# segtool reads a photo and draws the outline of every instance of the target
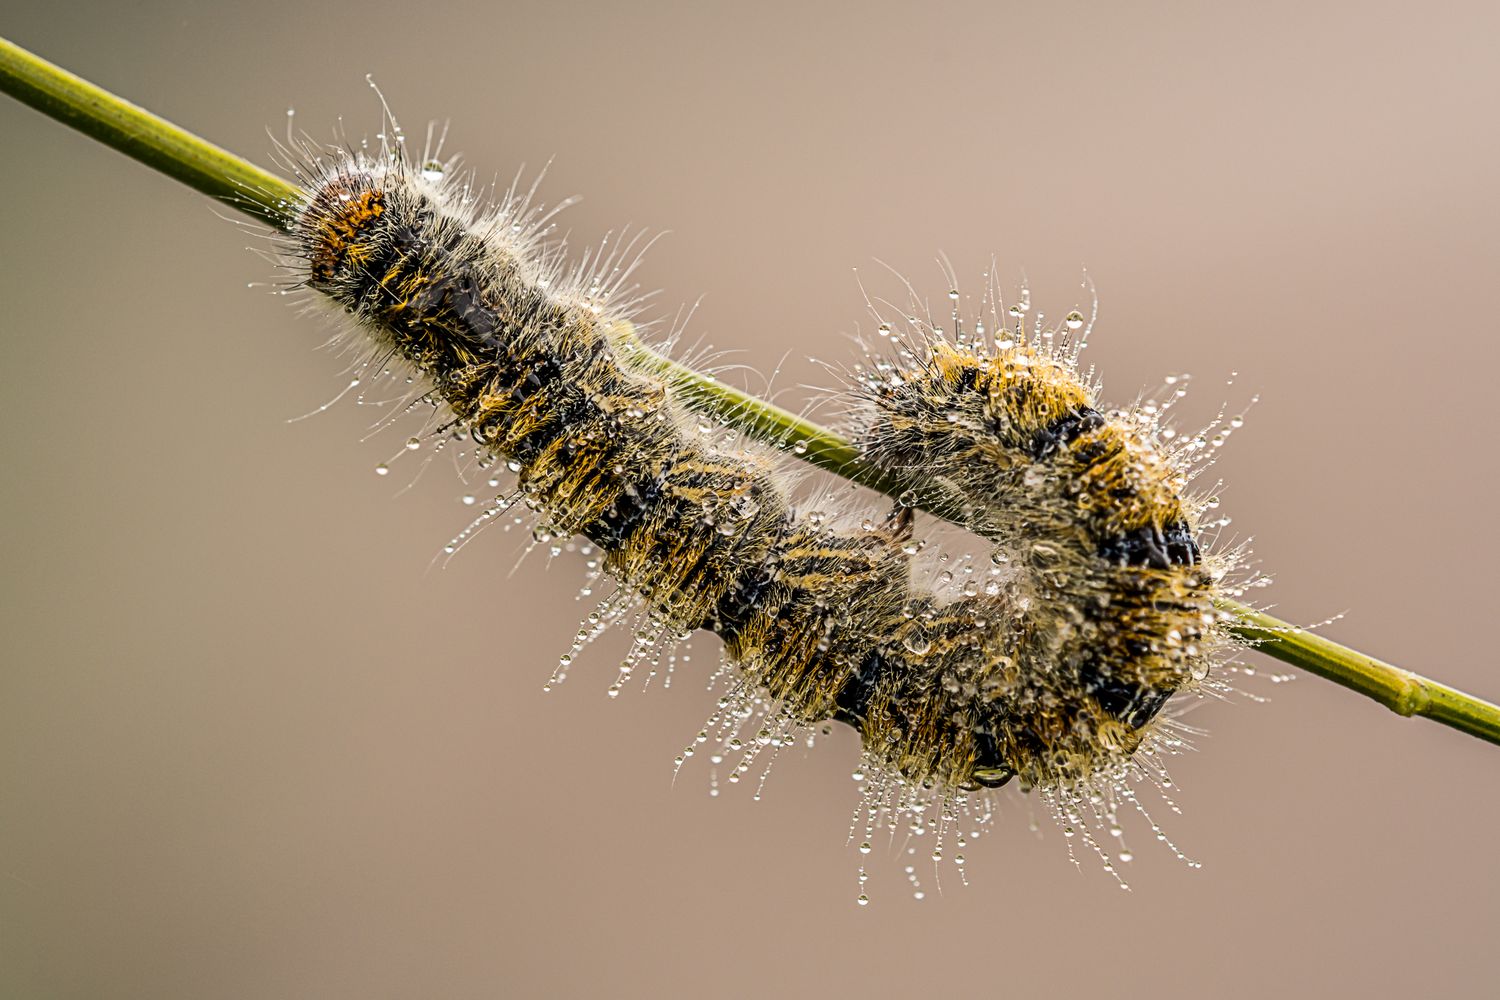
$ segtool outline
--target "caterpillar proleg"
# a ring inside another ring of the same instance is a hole
[[[1206,553],[1199,541],[1202,503],[1185,497],[1195,448],[1164,446],[1156,408],[1105,411],[1077,365],[1076,315],[1054,331],[1016,323],[949,339],[915,316],[891,359],[855,375],[850,416],[867,458],[901,476],[939,481],[965,504],[970,528],[994,544],[992,563],[960,585],[932,588],[916,582],[911,510],[846,526],[799,507],[771,456],[705,438],[670,385],[616,348],[630,320],[629,264],[620,254],[570,271],[545,236],[549,216],[514,191],[489,208],[438,162],[410,162],[400,143],[383,141],[378,152],[338,151],[305,159],[299,172],[309,193],[286,248],[298,282],[338,303],[371,335],[381,356],[409,364],[484,458],[515,471],[519,493],[551,536],[581,536],[602,552],[604,569],[642,606],[649,646],[705,628],[721,637],[736,687],[697,742],[717,737],[738,759],[733,781],[762,748],[831,719],[856,728],[864,750],[866,830],[935,808],[943,824],[965,811],[987,815],[983,790],[1010,782],[1040,791],[1066,824],[1112,815],[1134,778],[1160,779],[1160,756],[1177,742],[1161,709],[1174,693],[1201,684],[1229,640],[1213,602],[1233,556]],[[750,718],[755,738],[739,739]]]

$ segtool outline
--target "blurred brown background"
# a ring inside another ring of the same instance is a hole
[[[349,404],[289,426],[342,385],[319,324],[257,288],[270,271],[202,197],[1,99],[0,374],[8,428],[0,441],[3,669],[0,673],[0,993],[7,997],[901,996],[937,992],[1195,997],[1480,995],[1492,988],[1500,902],[1500,749],[1386,711],[1316,678],[1252,687],[1271,704],[1207,705],[1192,718],[1213,733],[1176,771],[1185,810],[1167,829],[1204,867],[1190,872],[1137,827],[1129,895],[1088,861],[1075,872],[1056,831],[1029,832],[1026,800],[1012,792],[1000,827],[968,851],[973,884],[912,901],[895,857],[873,856],[870,907],[854,907],[852,738],[783,757],[761,803],[739,788],[710,800],[702,765],[671,785],[671,760],[709,712],[707,641],[672,691],[605,699],[619,644],[596,647],[560,691],[539,690],[580,619],[577,560],[513,566],[519,537],[491,533],[442,571],[428,564],[470,513],[443,461],[399,497],[414,463],[373,476],[409,430],[359,443],[372,414]],[[775,384],[795,403],[827,376],[805,356],[844,361],[865,315],[851,267],[885,293],[884,259],[940,298],[939,251],[974,288],[992,253],[1010,290],[1027,274],[1037,306],[1057,317],[1078,303],[1084,267],[1097,281],[1103,313],[1089,356],[1120,403],[1174,371],[1197,375],[1187,422],[1263,397],[1223,458],[1225,509],[1254,540],[1280,614],[1306,622],[1348,610],[1329,635],[1491,697],[1500,696],[1494,649],[1496,426],[1500,11],[1494,4],[1190,4],[758,5],[346,4],[7,3],[0,32],[262,163],[290,105],[313,134],[378,128],[371,72],[414,133],[430,118],[452,119],[451,145],[488,177],[556,157],[544,194],[587,196],[565,219],[583,244],[628,221],[670,231],[642,271],[666,311],[705,295],[690,329],[763,373],[789,357]]]

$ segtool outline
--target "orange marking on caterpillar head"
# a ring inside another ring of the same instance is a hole
[[[370,243],[362,238],[385,211],[384,193],[377,189],[350,191],[336,184],[323,189],[316,198],[311,213],[313,221],[310,237],[310,274],[315,283],[331,282],[340,267],[347,263],[358,263],[368,258],[371,252]]]

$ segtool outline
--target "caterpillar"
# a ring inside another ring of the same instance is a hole
[[[338,304],[373,340],[380,369],[393,359],[411,367],[452,432],[472,439],[484,462],[506,464],[518,487],[486,514],[524,501],[549,537],[583,537],[622,590],[580,633],[574,652],[636,601],[647,624],[621,675],[666,643],[701,629],[718,635],[736,686],[694,745],[719,737],[722,750],[740,753],[731,781],[760,753],[830,720],[856,729],[863,749],[865,852],[872,829],[936,809],[940,826],[990,808],[983,791],[1011,782],[1039,791],[1070,827],[1088,813],[1110,819],[1122,797],[1144,811],[1129,788],[1132,778],[1160,779],[1160,756],[1178,743],[1161,709],[1174,693],[1200,686],[1230,641],[1213,603],[1235,556],[1206,552],[1199,540],[1204,502],[1185,498],[1194,449],[1163,447],[1155,408],[1106,412],[1076,363],[1082,337],[1017,324],[952,339],[910,316],[912,346],[896,335],[894,355],[856,373],[847,394],[853,431],[868,460],[900,476],[940,482],[966,505],[968,527],[994,544],[992,562],[978,583],[937,588],[917,582],[912,510],[848,525],[799,506],[773,456],[703,436],[672,386],[619,349],[630,323],[629,264],[622,253],[569,269],[558,246],[546,240],[550,217],[515,189],[488,206],[442,161],[409,161],[400,142],[383,141],[378,150],[306,152],[292,163],[308,194],[283,248],[294,282]]]

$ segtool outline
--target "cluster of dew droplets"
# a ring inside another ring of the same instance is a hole
[[[1137,426],[1143,435],[1160,443],[1162,460],[1173,472],[1174,485],[1198,513],[1198,526],[1214,549],[1221,549],[1219,542],[1232,522],[1230,518],[1219,513],[1218,482],[1207,489],[1195,488],[1196,496],[1189,495],[1189,488],[1212,467],[1232,435],[1244,425],[1246,411],[1259,400],[1253,395],[1243,409],[1231,415],[1224,407],[1204,426],[1194,433],[1182,434],[1166,420],[1171,410],[1186,398],[1192,378],[1187,372],[1167,375],[1158,390],[1140,400],[1131,408],[1112,412],[1111,416]],[[1237,562],[1236,552],[1224,552],[1220,561],[1230,568]],[[1225,385],[1232,385],[1236,374],[1232,373]]]
[[[1064,835],[1070,859],[1075,866],[1082,867],[1074,845],[1079,839],[1099,859],[1104,871],[1113,877],[1122,890],[1129,890],[1129,884],[1121,875],[1116,863],[1128,863],[1134,855],[1124,843],[1123,830],[1118,821],[1113,787],[1104,793],[1091,786],[1080,790],[1042,789],[1040,793],[1043,802]],[[1114,839],[1120,839],[1118,854],[1112,854],[1095,832],[1107,830],[1112,848]]]
[[[925,899],[927,891],[923,873],[930,871],[932,884],[941,892],[943,864],[951,865],[962,885],[968,885],[965,849],[994,822],[994,792],[941,789],[914,782],[885,767],[876,757],[866,754],[852,776],[861,797],[850,822],[849,840],[863,857],[875,851],[877,842],[884,839],[903,859],[904,875],[914,900]],[[870,875],[863,860],[858,867],[858,905],[868,905],[869,895],[866,888]]]
[[[688,760],[700,753],[706,753],[710,766],[709,793],[712,798],[720,795],[720,769],[727,769],[725,780],[728,784],[738,784],[753,774],[756,782],[753,798],[758,801],[780,751],[801,741],[812,748],[816,732],[797,719],[781,705],[735,675],[727,659],[715,678],[729,681],[728,690],[721,695],[713,712],[694,738],[674,760],[674,779]]]
[[[643,688],[648,687],[661,670],[664,655],[675,650],[677,645],[691,634],[672,623],[665,617],[653,612],[644,612],[638,615],[634,625],[632,646],[619,666],[617,677],[607,690],[608,696],[615,699],[643,664],[647,667]],[[675,665],[675,658],[667,662]]]
[[[1087,783],[1074,787],[1054,787],[1038,789],[1040,799],[1064,836],[1071,862],[1082,867],[1075,845],[1081,843],[1123,890],[1130,888],[1120,868],[1134,860],[1134,852],[1126,840],[1122,812],[1136,812],[1147,825],[1153,837],[1190,868],[1197,869],[1202,865],[1182,851],[1166,832],[1140,797],[1139,787],[1150,787],[1170,813],[1182,814],[1172,794],[1174,783],[1167,770],[1165,759],[1193,749],[1170,719],[1161,720],[1129,760],[1093,775]]]
[[[387,414],[375,424],[371,434],[382,429],[412,409],[431,408],[431,402],[424,392],[411,390],[416,380],[414,376],[389,366],[391,355],[383,350],[364,353],[345,370],[348,380],[335,395],[311,410],[287,419],[286,423],[297,423],[325,413],[354,393],[353,402],[358,406],[376,409],[390,408]],[[388,397],[376,399],[369,398],[372,391],[381,391],[387,382],[397,390]],[[383,464],[376,472],[383,475],[390,470]],[[281,294],[287,294],[291,289],[280,289]],[[333,343],[337,343],[341,338],[335,338]]]
[[[665,671],[662,677],[662,689],[671,689],[672,680],[678,668],[688,669],[692,660],[692,645],[690,632],[682,632],[679,642],[671,644],[666,651],[666,662]],[[654,671],[647,679],[648,683],[655,675]]]
[[[505,516],[524,496],[519,490],[496,495],[484,504],[479,514],[445,544],[443,548],[444,555],[450,558],[472,541],[484,529],[492,524],[502,522]],[[463,501],[467,505],[473,505],[475,499],[472,494],[466,494]]]
[[[543,690],[547,692],[567,680],[571,668],[582,651],[614,626],[625,625],[632,633],[631,645],[619,664],[616,676],[605,691],[613,699],[645,668],[642,689],[647,689],[660,674],[664,687],[670,687],[671,676],[678,665],[691,662],[691,655],[684,647],[691,634],[649,606],[641,597],[625,587],[617,585],[583,619],[568,649],[562,653]],[[575,552],[585,559],[587,578],[579,598],[590,595],[606,574],[602,552],[590,542],[569,542],[554,547],[561,551]]]
[[[514,476],[522,467],[515,459],[502,460],[494,456],[479,455],[476,459],[479,473],[483,475],[485,485],[494,492],[484,499],[475,488],[459,497],[463,506],[480,508],[480,512],[443,546],[444,564],[488,527],[499,523],[507,533],[511,528],[530,526],[530,539],[522,551],[517,564],[538,549],[544,548],[550,561],[566,552],[580,554],[586,561],[586,579],[581,595],[588,596],[602,573],[602,560],[593,544],[586,540],[570,538],[541,520],[545,505],[543,499],[516,485]],[[403,448],[414,451],[422,448],[421,438],[411,437]],[[454,453],[455,462],[461,463],[469,457],[461,448]],[[439,437],[433,444],[434,451],[440,451],[447,440]],[[454,435],[453,440],[462,441],[462,435]]]
[[[1215,676],[1211,680],[1214,693],[1227,699],[1233,697],[1242,697],[1256,704],[1267,704],[1271,699],[1267,696],[1251,690],[1244,685],[1231,683],[1229,678],[1243,678],[1252,684],[1262,679],[1274,685],[1289,683],[1296,680],[1297,675],[1287,670],[1262,671],[1253,664],[1233,661],[1221,665]],[[1321,627],[1316,625],[1307,628]]]
[[[1243,427],[1246,418],[1243,411],[1230,416],[1223,407],[1209,423],[1193,434],[1181,435],[1163,419],[1171,409],[1187,397],[1191,374],[1180,373],[1166,376],[1160,391],[1142,400],[1132,411],[1119,414],[1123,419],[1132,420],[1161,441],[1165,449],[1165,458],[1173,468],[1180,470],[1179,487],[1185,487],[1209,469],[1233,433]],[[1218,507],[1216,498],[1204,505],[1209,511]],[[1246,408],[1255,404],[1259,397],[1252,396]],[[1219,526],[1227,525],[1227,519]]]
[[[559,656],[558,663],[543,688],[544,692],[549,692],[567,679],[572,664],[583,649],[591,644],[614,625],[624,620],[641,607],[640,598],[623,588],[617,588],[602,600],[585,616],[568,650]]]

